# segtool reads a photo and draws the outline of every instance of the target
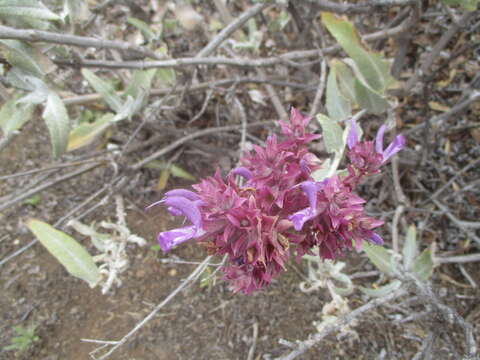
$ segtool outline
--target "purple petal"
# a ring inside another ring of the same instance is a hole
[[[383,153],[383,162],[385,162],[391,157],[398,152],[404,148],[406,143],[406,139],[403,135],[399,135],[397,136],[396,136],[393,142],[387,147]]]
[[[352,119],[348,122],[350,122],[350,128],[347,137],[347,144],[349,148],[350,149],[351,149],[357,144],[359,139],[357,125],[354,119]]]
[[[175,189],[169,191],[164,194],[165,198],[170,197],[183,197],[187,199],[192,201],[199,200],[199,195],[194,192],[184,189]]]
[[[168,208],[173,208],[174,212],[183,214],[186,217],[198,228],[201,228],[201,214],[197,204],[187,199],[188,198],[172,196],[165,199],[165,203]]]
[[[384,240],[377,234],[372,232],[372,233],[369,239],[372,242],[377,245],[382,245],[384,244]]]
[[[231,174],[241,176],[247,180],[247,181],[251,179],[253,175],[252,174],[250,170],[244,167],[237,167],[231,171]]]
[[[312,211],[315,211],[317,203],[317,196],[318,188],[316,183],[312,181],[306,181],[302,183],[301,182],[300,186],[302,190],[307,196]]]
[[[311,208],[306,208],[304,209],[299,211],[288,217],[288,219],[292,221],[293,224],[296,231],[300,231],[303,227],[304,223],[313,218],[316,216],[316,212],[314,210],[313,212]]]
[[[385,125],[382,125],[377,132],[375,143],[375,149],[377,153],[382,154],[383,152],[383,140],[386,127]]]
[[[195,237],[199,237],[205,233],[202,229],[198,229],[196,226],[192,225],[181,228],[175,229],[169,231],[158,233],[157,240],[161,248],[164,252],[168,252],[171,248],[179,244],[191,239]]]

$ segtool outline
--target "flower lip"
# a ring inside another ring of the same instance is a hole
[[[206,232],[203,230],[198,228],[194,225],[188,226],[164,232],[158,234],[157,240],[161,248],[164,252],[168,252],[171,248],[184,242],[196,237],[202,236]]]
[[[192,224],[198,228],[201,228],[201,215],[200,211],[198,207],[194,202],[187,199],[187,198],[176,196],[167,197],[164,201],[167,206],[173,208],[175,214],[176,213],[183,214]]]
[[[383,162],[385,162],[391,157],[404,148],[406,144],[406,138],[402,135],[397,135],[390,145],[387,147],[383,153]]]
[[[406,138],[402,135],[397,135],[394,139],[384,151],[383,148],[383,140],[386,127],[384,124],[379,129],[376,136],[375,145],[375,149],[377,153],[382,155],[383,158],[382,163],[384,163],[390,158],[405,147],[406,142]]]
[[[231,172],[232,175],[238,175],[244,178],[248,181],[249,180],[253,177],[253,175],[251,171],[245,167],[238,167],[234,169]]]

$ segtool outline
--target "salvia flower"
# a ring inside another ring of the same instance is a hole
[[[366,176],[378,172],[382,164],[405,146],[405,139],[399,135],[384,151],[383,146],[384,127],[380,128],[375,141],[359,141],[357,125],[352,120],[347,138],[349,164],[347,175],[343,177],[333,176],[320,182],[315,181],[310,175],[321,166],[319,159],[308,150],[308,144],[320,136],[307,131],[307,125],[311,119],[302,115],[298,110],[292,108],[290,122],[280,122],[283,137],[280,141],[275,134],[268,137],[265,147],[253,146],[253,151],[244,154],[240,160],[240,166],[234,169],[224,179],[219,171],[193,186],[193,190],[180,189],[168,191],[161,200],[151,205],[163,204],[172,215],[184,217],[189,223],[185,226],[158,234],[158,241],[163,251],[167,251],[184,242],[193,239],[206,248],[209,254],[228,255],[228,261],[222,270],[233,291],[241,291],[247,294],[266,286],[283,270],[292,250],[296,252],[297,260],[318,246],[320,256],[325,259],[334,259],[353,247],[360,248],[363,240],[382,245],[383,239],[373,231],[384,223],[366,215],[363,206],[365,201],[353,193],[357,184]],[[237,175],[245,179],[244,185],[240,186],[234,181]]]

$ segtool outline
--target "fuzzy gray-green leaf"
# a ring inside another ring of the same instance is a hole
[[[343,131],[337,122],[322,114],[318,114],[317,119],[320,124],[322,128],[323,138],[325,143],[326,149],[329,153],[337,153],[341,152],[344,146],[343,137]]]
[[[54,228],[48,224],[39,220],[34,219],[30,219],[27,223],[28,228],[32,231],[42,245],[44,245],[47,249],[66,269],[70,274],[87,282],[92,288],[96,285],[100,279],[99,269],[95,264],[92,257],[78,242],[68,235]]]
[[[335,68],[331,66],[330,71],[327,79],[326,96],[326,108],[328,112],[330,118],[336,121],[341,121],[346,119],[352,115],[351,105],[349,101],[342,93],[337,82],[337,76]]]
[[[118,113],[122,110],[123,105],[120,97],[116,94],[115,90],[111,84],[105,81],[97,76],[91,71],[87,69],[82,69],[82,74],[89,83],[102,97],[112,110]]]
[[[58,157],[66,151],[70,128],[70,122],[66,107],[61,99],[56,93],[51,91],[48,96],[46,105],[42,115],[43,119],[44,119],[50,134],[54,157]]]
[[[381,271],[387,274],[392,274],[394,269],[393,268],[392,259],[390,253],[383,247],[366,243],[365,241],[363,244],[363,249],[371,262]]]
[[[416,232],[416,228],[413,224],[408,229],[405,239],[402,253],[403,257],[403,263],[406,270],[410,270],[412,266],[414,260],[417,253]]]
[[[360,286],[359,287],[360,291],[361,291],[365,294],[371,297],[382,297],[387,295],[396,290],[401,286],[401,282],[399,280],[395,280],[390,283],[386,285],[376,288],[367,288]]]
[[[20,129],[31,117],[33,112],[34,106],[31,104],[18,104],[15,99],[12,99],[3,104],[0,110],[0,127],[5,135],[9,134],[13,131]]]
[[[431,252],[429,249],[425,249],[420,255],[420,256],[415,259],[412,270],[415,274],[421,281],[425,281],[429,279],[433,272],[434,264]]]

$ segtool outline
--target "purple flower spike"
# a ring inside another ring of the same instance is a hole
[[[231,171],[231,174],[241,176],[247,180],[247,181],[251,179],[253,175],[250,170],[245,167],[237,167]]]
[[[388,159],[401,150],[405,147],[406,141],[405,137],[401,135],[396,136],[393,142],[383,151],[383,141],[384,135],[386,128],[383,124],[379,129],[376,136],[375,145],[375,149],[377,153],[382,155],[383,159],[382,163],[385,163]]]
[[[183,228],[174,229],[170,231],[162,232],[158,234],[157,240],[161,248],[164,252],[168,252],[171,248],[175,246],[191,239],[197,237],[204,235],[206,233],[201,229],[197,228],[194,224],[190,226],[182,227]]]
[[[359,139],[357,125],[354,119],[351,119],[350,122],[350,127],[347,138],[347,144],[349,148],[350,149],[351,149],[357,144]]]

